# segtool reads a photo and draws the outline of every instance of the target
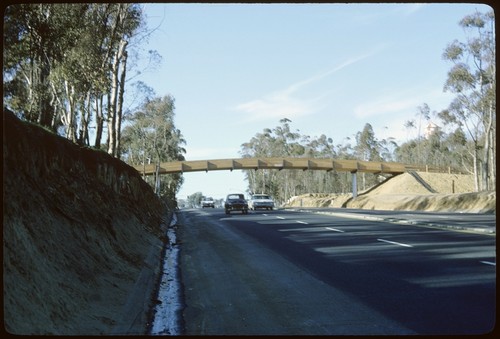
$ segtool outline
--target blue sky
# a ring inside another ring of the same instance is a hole
[[[155,71],[144,72],[137,78],[153,88],[158,96],[169,94],[175,98],[176,125],[186,139],[186,160],[239,158],[241,145],[266,128],[275,128],[283,117],[290,119],[292,129],[313,137],[324,134],[333,139],[335,144],[344,143],[346,137],[352,137],[368,123],[372,125],[378,139],[393,137],[399,144],[417,135],[404,127],[405,121],[416,118],[419,106],[427,102],[432,112],[447,108],[452,95],[442,91],[450,65],[441,58],[445,47],[454,40],[465,41],[466,35],[458,23],[465,15],[492,10],[489,6],[478,4],[447,4],[144,4],[149,29],[155,29],[145,49],[157,50],[163,60]],[[242,170],[184,173],[185,182],[178,195],[181,200],[197,191],[219,199],[232,192],[243,192],[248,188]]]

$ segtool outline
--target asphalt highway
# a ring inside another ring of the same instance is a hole
[[[194,209],[179,211],[178,236],[180,243],[180,273],[184,296],[183,335],[399,335],[414,334],[457,335],[489,333],[495,327],[496,273],[495,238],[491,233],[476,233],[361,218],[353,218],[331,214],[319,214],[314,211],[252,211],[247,215],[236,213],[226,216],[223,209]]]

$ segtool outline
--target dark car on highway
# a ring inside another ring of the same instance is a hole
[[[231,211],[241,211],[243,215],[244,214],[248,214],[248,204],[246,200],[245,199],[243,194],[228,194],[226,198],[224,206],[225,208],[225,213],[229,215]]]

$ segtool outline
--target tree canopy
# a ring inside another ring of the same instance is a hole
[[[463,18],[459,24],[467,34],[467,42],[453,41],[447,46],[443,54],[444,59],[452,63],[452,67],[448,73],[448,77],[443,90],[453,92],[456,96],[447,109],[440,112],[439,116],[444,124],[455,126],[463,131],[470,141],[467,150],[472,159],[471,171],[475,178],[476,190],[487,190],[496,186],[496,71],[495,19],[493,11],[486,13],[474,13]]]
[[[163,97],[156,97],[146,100],[142,107],[131,115],[122,134],[122,153],[124,158],[129,164],[136,165],[143,165],[151,163],[159,165],[162,162],[184,160],[184,156],[185,150],[183,146],[186,142],[183,137],[180,130],[175,127],[174,119],[175,115],[174,111],[175,109],[174,100],[171,96],[167,95]],[[160,181],[160,174],[157,172],[152,183],[157,194],[173,200],[183,181],[182,176],[178,174],[162,175]]]
[[[35,122],[65,136],[72,141],[85,145],[91,145],[89,129],[92,120],[95,124],[95,136],[94,145],[100,148],[105,128],[107,132],[106,146],[108,153],[119,157],[119,143],[122,118],[128,54],[127,50],[133,37],[143,25],[142,8],[136,4],[112,3],[70,3],[64,4],[39,3],[37,4],[16,4],[6,7],[4,26],[4,104],[22,118],[31,122]]]

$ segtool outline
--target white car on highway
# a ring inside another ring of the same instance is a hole
[[[205,197],[201,200],[201,204],[202,208],[209,207],[214,208],[215,204],[213,198],[211,197]]]
[[[252,195],[250,200],[248,201],[249,209],[254,210],[256,210],[260,208],[263,209],[269,210],[273,210],[274,206],[274,202],[270,195],[264,194],[255,194],[253,195]]]

